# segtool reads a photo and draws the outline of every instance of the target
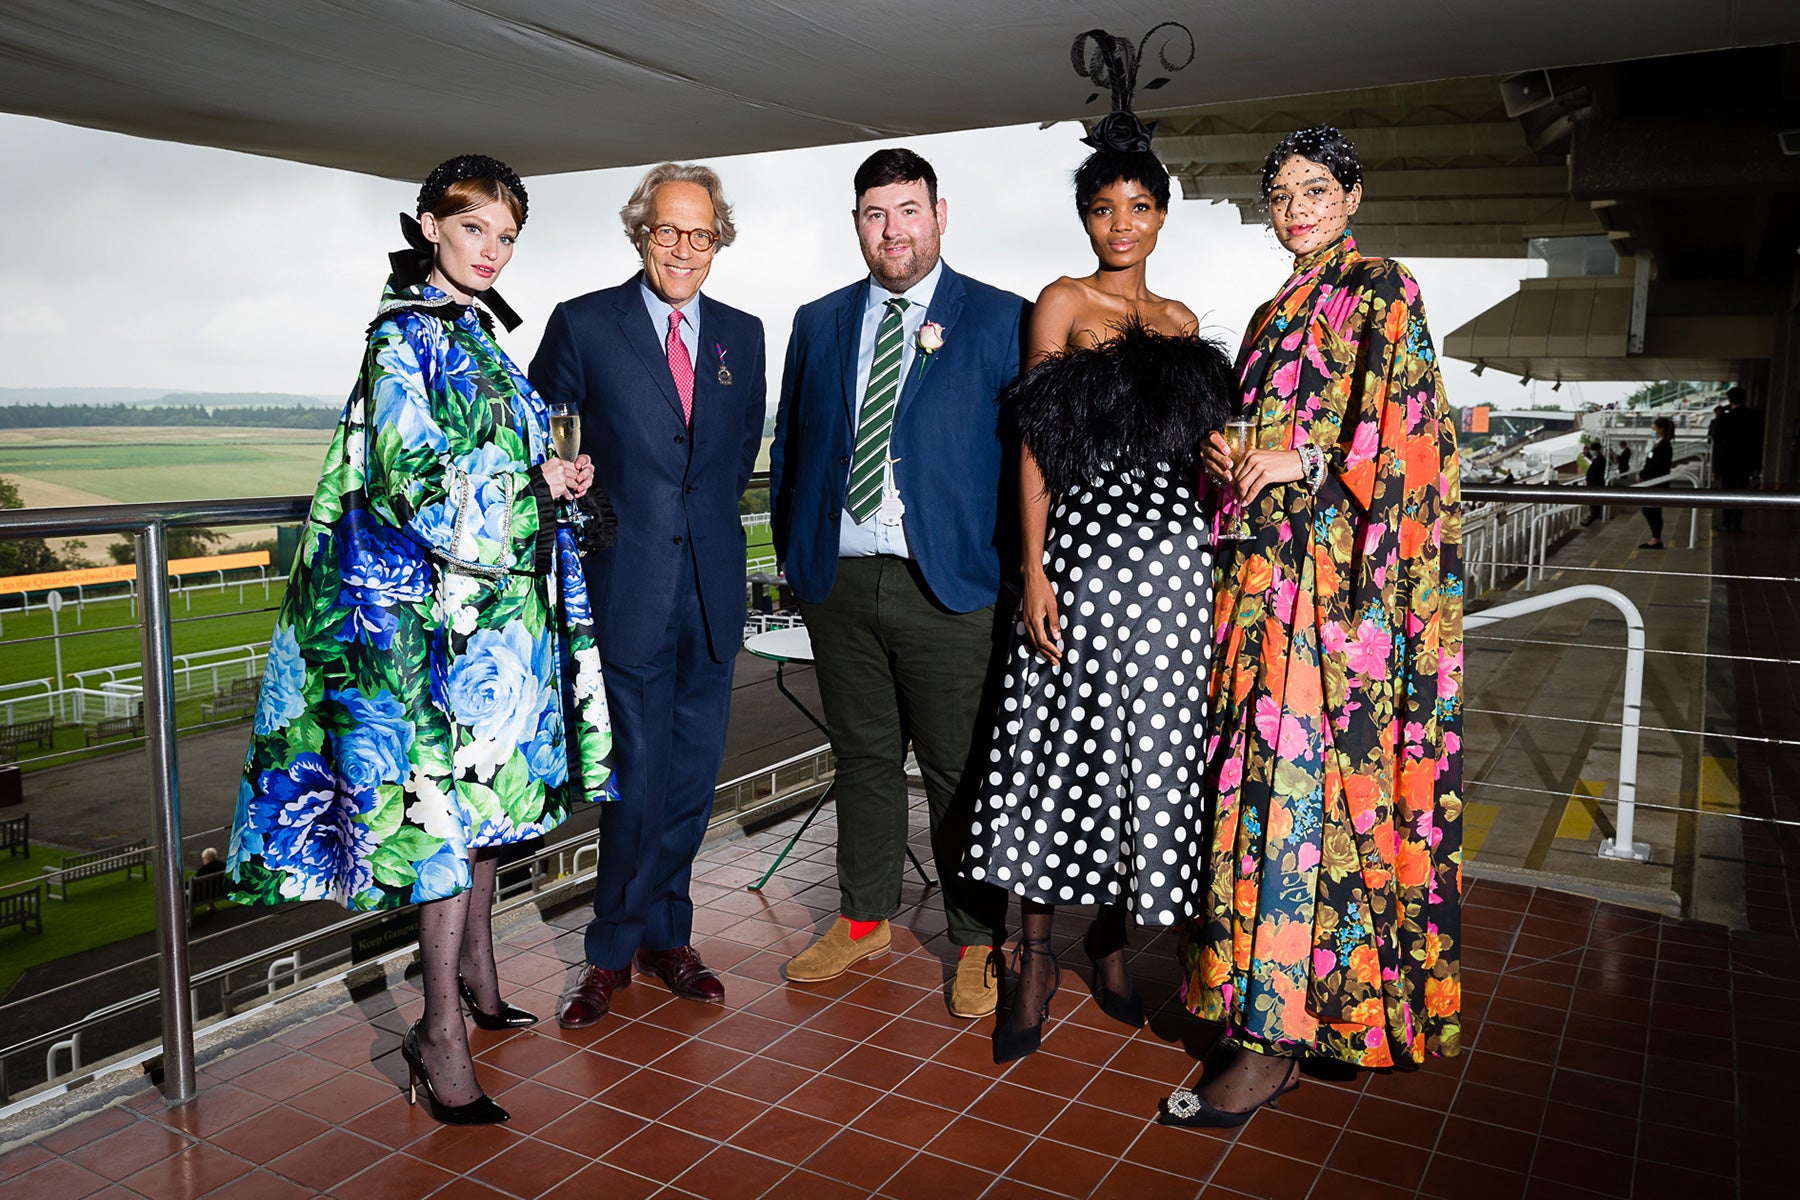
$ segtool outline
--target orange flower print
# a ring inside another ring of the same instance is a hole
[[[1460,1009],[1460,981],[1457,977],[1443,978],[1432,977],[1426,980],[1426,1007],[1428,1012],[1437,1016],[1446,1016],[1456,1014]]]

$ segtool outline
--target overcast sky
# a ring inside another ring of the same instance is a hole
[[[140,387],[182,391],[267,391],[342,396],[353,381],[364,331],[386,275],[385,253],[401,244],[395,213],[413,208],[417,186],[228,151],[137,138],[0,114],[0,152],[12,185],[0,190],[0,225],[10,234],[0,258],[0,387]],[[934,163],[951,214],[943,254],[959,271],[1031,297],[1058,275],[1091,272],[1094,261],[1073,208],[1070,178],[1086,151],[1071,123],[920,137],[907,143]],[[849,215],[851,176],[871,144],[714,158],[735,209],[739,242],[719,255],[705,292],[764,318],[776,373],[795,307],[864,274]],[[556,301],[627,279],[638,264],[615,215],[642,171],[634,168],[529,178],[530,218],[499,288],[526,322],[502,341],[521,366],[527,363]],[[1265,226],[1242,226],[1234,206],[1175,200],[1149,275],[1152,290],[1184,301],[1233,349],[1253,308],[1281,285],[1290,262]],[[1542,272],[1533,261],[1408,259],[1421,283],[1436,340],[1513,292],[1518,278]],[[1476,380],[1462,363],[1444,363],[1453,404],[1612,399],[1629,385],[1567,385],[1558,396],[1493,371]],[[467,147],[506,158],[504,145]]]

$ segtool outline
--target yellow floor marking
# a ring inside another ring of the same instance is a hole
[[[1466,859],[1478,853],[1487,835],[1491,830],[1501,810],[1500,805],[1466,801],[1463,808],[1463,852]]]
[[[1734,813],[1740,811],[1739,792],[1736,781],[1736,763],[1734,759],[1725,759],[1715,756],[1702,756],[1699,775],[1699,805],[1702,810]]]
[[[1555,834],[1555,838],[1582,841],[1590,840],[1595,830],[1594,814],[1596,810],[1595,800],[1604,794],[1606,786],[1602,781],[1579,780],[1567,801]]]

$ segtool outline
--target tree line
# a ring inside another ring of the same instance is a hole
[[[15,428],[130,426],[222,427],[243,426],[306,429],[331,429],[340,414],[326,407],[282,406],[253,406],[210,409],[202,404],[154,406],[140,406],[120,403],[67,405],[25,404],[0,406],[0,429]]]

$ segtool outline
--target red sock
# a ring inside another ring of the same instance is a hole
[[[877,930],[882,922],[858,920],[845,918],[850,928],[850,936],[852,940],[858,940]]]

